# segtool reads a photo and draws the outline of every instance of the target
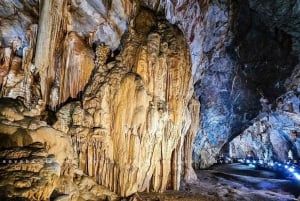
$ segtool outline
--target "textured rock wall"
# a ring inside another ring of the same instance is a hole
[[[60,173],[60,166],[55,160],[53,156],[49,156],[44,146],[44,144],[40,143],[35,143],[26,147],[18,148],[2,149],[0,156],[1,160],[0,171],[1,178],[0,187],[0,195],[1,199],[5,198],[14,197],[15,199],[20,198],[26,198],[30,200],[47,200],[50,196],[57,184]]]
[[[240,2],[240,11],[244,18],[240,18],[240,22],[247,26],[237,26],[237,55],[241,64],[241,71],[245,79],[250,83],[249,87],[256,87],[260,95],[262,104],[261,111],[265,112],[270,110],[268,104],[270,104],[273,109],[277,107],[277,111],[266,115],[260,114],[254,121],[255,123],[244,131],[242,135],[235,139],[232,147],[236,145],[235,150],[238,156],[245,156],[247,150],[253,150],[260,158],[286,160],[289,149],[293,151],[295,158],[296,148],[298,137],[295,141],[291,138],[290,131],[298,131],[296,119],[298,114],[297,88],[299,87],[299,81],[297,77],[299,70],[299,44],[298,23],[299,19],[298,15],[299,1],[289,2],[282,1],[266,2],[250,1],[244,3]],[[285,112],[276,104],[282,104],[289,105],[292,100],[295,113],[286,113],[291,111],[285,106]],[[295,91],[290,93],[286,94],[286,92],[291,90]],[[247,144],[246,140],[250,141]],[[241,149],[241,151],[236,150]]]
[[[83,95],[83,103],[75,102],[67,105],[58,111],[58,120],[53,127],[66,132],[72,136],[74,146],[79,158],[79,165],[89,176],[94,176],[97,181],[123,196],[127,196],[137,191],[151,190],[158,191],[164,191],[168,186],[173,189],[179,189],[181,173],[181,166],[182,148],[188,128],[193,136],[195,126],[190,129],[191,119],[191,112],[187,109],[193,93],[189,52],[182,34],[177,28],[160,19],[156,18],[149,10],[141,10],[138,14],[136,20],[132,23],[129,31],[122,40],[123,48],[120,54],[116,56],[116,60],[107,63],[109,48],[101,45],[96,48],[96,69]],[[200,111],[193,103],[194,114]]]
[[[191,144],[199,122],[197,116],[191,127],[191,115],[199,114],[199,103],[192,98],[193,92],[190,53],[182,33],[175,27],[146,9],[141,9],[139,2],[121,1],[55,1],[10,1],[5,4],[6,10],[1,10],[1,19],[9,21],[1,24],[1,62],[2,97],[16,98],[19,104],[24,103],[22,111],[15,109],[16,105],[3,106],[4,121],[9,121],[9,126],[3,125],[4,142],[3,146],[7,148],[14,146],[22,147],[34,142],[51,143],[49,154],[54,152],[60,166],[64,166],[65,154],[72,156],[71,161],[98,182],[123,196],[147,189],[163,191],[167,188],[178,189],[182,173],[189,180],[195,178],[191,165]],[[21,133],[10,126],[22,124],[21,120],[28,121],[32,118],[37,120],[30,123],[34,128],[24,127]],[[68,139],[65,133],[72,137],[72,145],[58,143],[59,136]],[[55,192],[73,195],[70,191],[62,189],[58,186]],[[69,185],[75,186],[62,176],[58,185],[63,185],[64,181]],[[57,121],[51,115],[49,108],[56,111]],[[40,119],[54,123],[52,128]],[[56,150],[71,149],[60,154]],[[18,16],[24,13],[26,20]],[[128,33],[120,39],[127,28]],[[70,152],[73,148],[78,156]],[[79,100],[65,104],[72,99]],[[48,137],[54,133],[56,137]],[[79,189],[85,189],[82,184]],[[184,157],[185,163],[181,162]]]
[[[285,162],[290,158],[293,159],[298,160],[300,155],[299,120],[299,111],[300,101],[298,92],[289,91],[289,92],[283,95],[277,99],[277,105],[273,111],[270,110],[261,112],[259,116],[254,120],[252,125],[246,129],[243,133],[230,142],[230,153],[233,157],[244,158],[249,155],[252,155],[259,159],[267,161],[275,160]],[[271,108],[271,104],[267,106]]]
[[[202,125],[196,137],[194,145],[194,161],[196,167],[205,167],[213,163],[216,155],[222,148],[225,145],[246,128],[250,120],[256,116],[260,108],[259,98],[264,97],[272,102],[285,91],[284,82],[291,75],[292,71],[298,62],[297,55],[297,49],[292,47],[296,44],[297,38],[293,34],[282,27],[275,28],[264,19],[264,16],[252,9],[252,5],[246,1],[227,2],[219,3],[214,1],[207,7],[207,11],[204,16],[205,40],[202,59],[202,65],[204,66],[202,78],[195,85],[196,94],[200,96]],[[286,4],[277,4],[283,7],[280,9],[285,9]],[[291,15],[289,20],[293,21]],[[271,7],[275,5],[267,4]]]
[[[249,86],[240,71],[241,66],[235,48],[238,46],[235,40],[238,28],[246,26],[242,23],[237,23],[244,17],[242,13],[238,13],[238,5],[242,2],[221,1],[143,1],[144,4],[156,11],[163,12],[168,20],[172,23],[176,24],[183,32],[189,44],[192,61],[192,70],[194,86],[197,98],[201,103],[201,126],[194,142],[193,155],[193,159],[197,168],[202,167],[206,167],[214,163],[216,154],[220,151],[224,144],[240,133],[250,119],[256,116],[259,109],[259,94],[253,86]],[[244,104],[248,102],[251,104]]]
[[[40,105],[43,101],[42,109],[47,105],[54,110],[70,98],[73,99],[79,97],[90,77],[94,66],[93,60],[94,56],[92,46],[104,42],[109,45],[114,50],[119,47],[121,36],[127,28],[128,15],[134,11],[131,3],[127,3],[120,1],[68,1],[64,0],[44,1],[25,1],[9,1],[1,3],[2,9],[0,12],[1,22],[1,44],[0,55],[1,61],[0,72],[0,81],[2,84],[1,92],[2,96],[15,98],[19,96],[25,98],[25,104],[31,108],[35,108],[40,99]]]
[[[0,103],[0,200],[29,200],[34,201],[49,200],[50,196],[54,200],[67,200],[71,201],[84,200],[103,200],[107,199],[116,200],[118,196],[103,186],[98,185],[93,179],[82,172],[78,167],[78,159],[72,145],[71,137],[60,131],[56,130],[48,125],[45,121],[41,121],[41,115],[34,114],[33,117],[30,110],[23,105],[22,100],[17,100],[9,98],[1,98]]]

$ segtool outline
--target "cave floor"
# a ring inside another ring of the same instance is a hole
[[[197,171],[198,180],[190,184],[182,184],[181,190],[177,192],[172,191],[168,191],[162,194],[150,193],[142,193],[137,196],[141,199],[136,199],[136,200],[157,201],[174,201],[178,200],[183,201],[289,201],[296,200],[300,193],[300,184],[282,177],[272,171],[264,170],[258,170],[242,164],[226,164],[224,165],[217,165],[207,170],[201,170]]]

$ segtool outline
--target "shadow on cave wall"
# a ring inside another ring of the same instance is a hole
[[[193,158],[195,163],[195,167],[206,167],[214,161],[214,154],[220,151],[220,148],[225,145],[237,136],[250,125],[251,121],[257,116],[262,109],[260,100],[262,97],[267,100],[269,104],[275,103],[276,98],[283,94],[287,91],[285,84],[286,80],[290,77],[298,61],[295,45],[297,41],[291,31],[264,19],[264,11],[261,7],[255,8],[250,3],[255,0],[242,1],[244,0],[231,1],[228,9],[230,10],[228,21],[230,25],[229,30],[232,34],[224,33],[226,36],[225,40],[232,41],[228,46],[224,42],[225,50],[215,48],[210,50],[210,54],[204,74],[203,79],[195,84],[196,94],[200,97],[202,126],[195,139],[193,154]],[[216,27],[212,29],[214,34],[220,27],[217,22],[217,17],[212,18],[212,23],[207,19],[209,24],[216,23]],[[219,2],[212,1],[211,7],[219,6]],[[285,22],[289,23],[293,19],[292,17]],[[274,19],[280,15],[275,13]],[[272,7],[272,4],[265,5]],[[209,38],[213,40],[213,35]]]
[[[240,75],[243,77],[248,88],[259,93],[267,98],[271,101],[273,101],[285,92],[284,83],[286,79],[290,76],[295,66],[299,62],[293,50],[293,41],[292,36],[285,32],[279,27],[271,27],[263,21],[262,16],[258,14],[255,10],[251,9],[248,2],[239,0],[237,6],[237,20],[234,29],[234,41],[233,45],[236,51],[236,57],[240,65]]]
[[[250,120],[255,117],[262,108],[261,107],[259,99],[262,97],[266,98],[270,104],[275,103],[275,99],[287,91],[284,85],[286,80],[291,74],[298,62],[298,59],[293,48],[293,37],[278,27],[270,27],[255,10],[251,9],[247,1],[237,0],[235,6],[235,20],[232,27],[234,35],[234,39],[232,45],[228,50],[229,54],[236,60],[238,64],[236,70],[239,78],[242,82],[240,84],[241,91],[247,91],[244,98],[232,105],[234,114],[241,117],[242,114],[244,119],[245,119]],[[247,125],[244,121],[234,123],[232,127],[232,134],[229,141],[239,134]]]

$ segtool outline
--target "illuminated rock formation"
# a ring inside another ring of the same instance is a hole
[[[252,155],[256,158],[266,161],[276,161],[285,162],[289,160],[289,159],[298,160],[300,155],[300,140],[299,135],[300,115],[299,109],[300,103],[298,91],[290,91],[277,99],[277,105],[274,110],[267,112],[269,113],[263,112],[257,118],[253,120],[253,124],[249,127],[241,134],[230,143],[230,153],[233,157],[244,158],[248,155]]]
[[[143,18],[153,14],[149,11],[143,9],[138,15],[136,20],[123,40],[123,49],[114,61],[106,63],[108,49],[104,46],[97,47],[96,56],[96,71],[83,94],[83,103],[75,102],[65,106],[58,113],[65,117],[58,116],[58,120],[54,127],[71,135],[79,160],[79,167],[89,175],[95,177],[98,182],[123,196],[127,196],[137,191],[142,191],[149,189],[156,191],[164,191],[168,185],[173,189],[179,189],[181,173],[181,160],[184,140],[189,127],[191,135],[195,134],[196,126],[190,128],[191,116],[188,106],[192,96],[191,71],[188,48],[180,31],[163,20],[157,20],[153,17]],[[200,112],[194,100],[191,107],[194,114]],[[147,24],[150,28],[139,29],[140,23]],[[186,146],[190,154],[192,138]],[[67,129],[64,125],[69,125]]]
[[[3,80],[9,78],[10,73],[14,75],[2,88],[3,96],[17,98],[17,102],[12,99],[5,99],[1,113],[5,119],[3,126],[5,142],[3,146],[8,148],[14,146],[22,147],[34,142],[43,142],[48,148],[48,153],[54,155],[59,165],[63,169],[66,159],[73,169],[78,168],[101,184],[122,196],[127,196],[139,191],[152,190],[161,192],[168,188],[178,190],[182,174],[189,180],[195,179],[191,163],[191,153],[193,138],[198,128],[199,120],[197,116],[191,127],[192,115],[199,114],[199,103],[192,99],[193,92],[191,66],[191,61],[188,46],[180,30],[149,10],[133,4],[131,10],[121,4],[110,3],[104,6],[111,9],[110,26],[116,19],[115,12],[119,12],[124,8],[136,19],[131,20],[128,32],[122,38],[122,48],[120,54],[112,52],[120,42],[121,34],[110,43],[107,39],[103,41],[111,46],[98,43],[97,33],[81,32],[77,28],[78,12],[87,11],[89,4],[68,4],[63,1],[44,1],[40,6],[39,31],[32,35],[32,42],[27,54],[20,54],[27,60],[15,59],[10,49],[3,49]],[[76,185],[61,174],[54,192],[76,196],[72,191],[65,192],[61,187],[67,183],[76,188],[81,182]],[[57,119],[52,128],[39,118],[49,118],[45,106],[58,110],[56,115]],[[20,125],[24,127],[21,135],[14,127]],[[70,98],[76,98],[77,100],[59,107]],[[92,43],[97,44],[95,62]],[[16,105],[6,105],[8,101],[16,102]],[[100,2],[98,7],[94,4],[94,9],[101,10]],[[15,60],[15,64],[10,66],[11,60]],[[26,122],[31,119],[28,129]],[[68,144],[70,136],[73,144]],[[100,24],[93,24],[94,28]],[[70,179],[76,176],[71,174]],[[186,160],[183,165],[182,159]]]
[[[46,200],[49,198],[57,184],[59,178],[60,172],[60,166],[55,160],[54,156],[48,155],[46,149],[42,143],[36,143],[20,148],[16,148],[6,149],[2,150],[0,156],[1,160],[0,171],[1,179],[0,186],[1,198],[7,198],[11,197],[20,198],[26,198],[30,200]]]

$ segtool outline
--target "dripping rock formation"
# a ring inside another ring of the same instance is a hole
[[[127,196],[139,191],[148,189],[163,192],[168,186],[173,189],[179,189],[181,170],[181,161],[184,139],[187,132],[191,125],[191,113],[188,107],[192,100],[192,93],[190,60],[187,46],[180,31],[163,20],[155,19],[152,13],[143,9],[138,15],[134,25],[122,40],[123,48],[114,61],[107,62],[109,50],[107,46],[99,45],[96,50],[95,72],[82,95],[82,102],[73,102],[64,106],[58,111],[57,120],[53,127],[66,133],[72,137],[73,146],[79,161],[79,168],[89,175],[94,177],[98,183],[103,185],[123,196]],[[195,133],[192,129],[190,132]]]

